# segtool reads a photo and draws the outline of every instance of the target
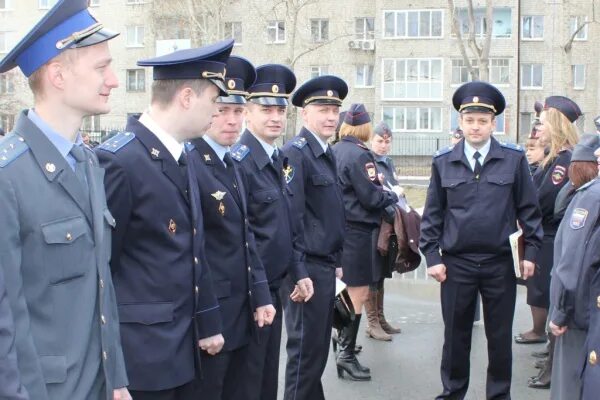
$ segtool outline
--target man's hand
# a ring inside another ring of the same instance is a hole
[[[523,280],[527,280],[528,278],[533,276],[535,272],[535,265],[532,261],[523,260],[520,265],[521,271],[521,273]]]
[[[221,333],[217,335],[205,338],[199,340],[199,347],[206,352],[211,355],[215,355],[220,352],[225,342]]]
[[[568,329],[567,326],[558,326],[551,321],[550,320],[549,326],[551,331],[554,336],[558,337],[564,334],[567,330]]]
[[[272,304],[268,304],[268,305],[257,307],[254,314],[254,318],[257,323],[258,327],[263,327],[265,325],[271,325],[276,314],[276,310]]]
[[[343,269],[340,267],[339,267],[335,269],[335,274],[337,278],[341,280],[343,277]]]
[[[299,280],[295,286],[294,290],[290,296],[291,300],[295,302],[299,302],[301,301],[308,302],[314,293],[313,284],[311,278],[305,278],[300,280]]]
[[[432,277],[437,281],[441,283],[445,281],[446,279],[446,266],[443,264],[437,264],[437,265],[427,268],[427,274]]]
[[[132,398],[128,391],[128,389],[124,387],[124,388],[115,389],[113,392],[113,400],[132,400]]]

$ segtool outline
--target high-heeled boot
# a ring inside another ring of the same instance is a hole
[[[396,334],[401,333],[401,329],[393,326],[388,323],[384,315],[384,289],[383,287],[378,290],[377,295],[377,311],[379,323],[381,327],[386,334]]]
[[[361,314],[357,314],[350,325],[342,329],[339,333],[339,352],[336,360],[338,377],[343,378],[345,373],[349,375],[350,379],[358,381],[364,381],[372,379],[370,373],[365,371],[365,367],[360,364],[357,358],[354,350],[359,327],[360,324]]]

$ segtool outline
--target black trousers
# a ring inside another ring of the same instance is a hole
[[[175,388],[158,391],[130,391],[131,397],[135,400],[181,400],[204,399],[198,391],[197,383],[195,380]]]
[[[516,282],[511,258],[503,258],[492,263],[478,264],[444,255],[443,261],[447,268],[447,280],[441,284],[441,298],[443,319],[445,325],[441,372],[443,391],[436,399],[464,399],[468,388],[470,372],[470,352],[477,293],[481,294],[488,349],[488,363],[486,389],[486,398],[491,400],[510,399],[512,368],[512,327],[516,297]]]
[[[205,352],[201,352],[202,379],[198,381],[198,392],[200,395],[196,400],[238,400],[246,399],[246,395],[243,385],[239,384],[245,379],[247,358],[248,354],[248,345],[241,348],[219,353],[213,357]]]
[[[333,310],[333,303],[335,295],[335,269],[333,265],[328,265],[306,262],[305,264],[314,286],[314,296],[306,303],[296,303],[291,301],[288,294],[284,301],[286,329],[288,337],[287,346],[287,354],[288,358],[286,368],[284,400],[325,400],[321,379],[327,362],[331,337]],[[289,278],[283,283],[289,294],[293,290],[294,282]]]
[[[276,310],[276,315],[272,324],[258,329],[258,335],[253,338],[248,347],[248,353],[244,371],[243,386],[246,393],[245,399],[252,400],[277,400],[278,378],[281,336],[282,328],[282,308],[280,296],[278,291],[272,291],[271,294],[273,305]]]

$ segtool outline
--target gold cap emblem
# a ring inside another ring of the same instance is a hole
[[[479,97],[475,96],[473,99],[473,103],[479,103]]]
[[[591,365],[596,365],[597,363],[597,355],[595,351],[591,351],[589,355],[589,360],[588,360]]]
[[[236,85],[235,81],[232,79],[231,78],[228,82],[228,88],[233,90],[234,88],[235,90]]]
[[[272,92],[275,93],[279,93],[279,89],[278,85],[273,85],[272,88]]]
[[[332,97],[334,93],[333,92],[332,90],[328,90],[327,92],[327,96],[330,97]]]

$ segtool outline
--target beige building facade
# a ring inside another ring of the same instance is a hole
[[[264,0],[91,0],[92,12],[109,28],[120,31],[121,35],[111,42],[113,65],[121,84],[111,95],[112,113],[90,118],[83,128],[97,132],[123,128],[127,115],[142,112],[149,102],[152,70],[136,67],[136,61],[177,49],[200,45],[218,38],[234,37],[237,42],[233,53],[249,58],[256,66],[266,63],[284,63],[293,67],[300,84],[310,78],[322,74],[336,74],[349,82],[350,92],[345,104],[362,101],[373,114],[374,121],[386,120],[395,132],[393,153],[397,155],[429,155],[448,142],[448,133],[457,126],[457,116],[451,105],[451,96],[456,87],[471,79],[459,50],[457,36],[452,33],[453,19],[446,0],[415,1],[409,0],[289,0],[285,2]],[[523,142],[530,129],[534,101],[553,94],[569,96],[581,106],[584,116],[578,123],[581,132],[594,131],[593,119],[600,113],[600,62],[593,45],[600,42],[600,24],[594,23],[592,0],[574,0],[494,0],[489,78],[505,95],[508,105],[504,114],[498,118],[497,133],[505,141]],[[0,58],[51,6],[56,0],[0,0]],[[32,98],[19,70],[0,75],[0,127],[10,129],[19,110],[31,106]],[[475,35],[480,38],[485,30],[483,18],[485,1],[475,1]],[[467,22],[466,1],[456,0],[460,31],[466,36],[471,28]],[[301,125],[298,121],[289,125],[288,138]],[[196,10],[202,18],[190,18],[189,9]]]

